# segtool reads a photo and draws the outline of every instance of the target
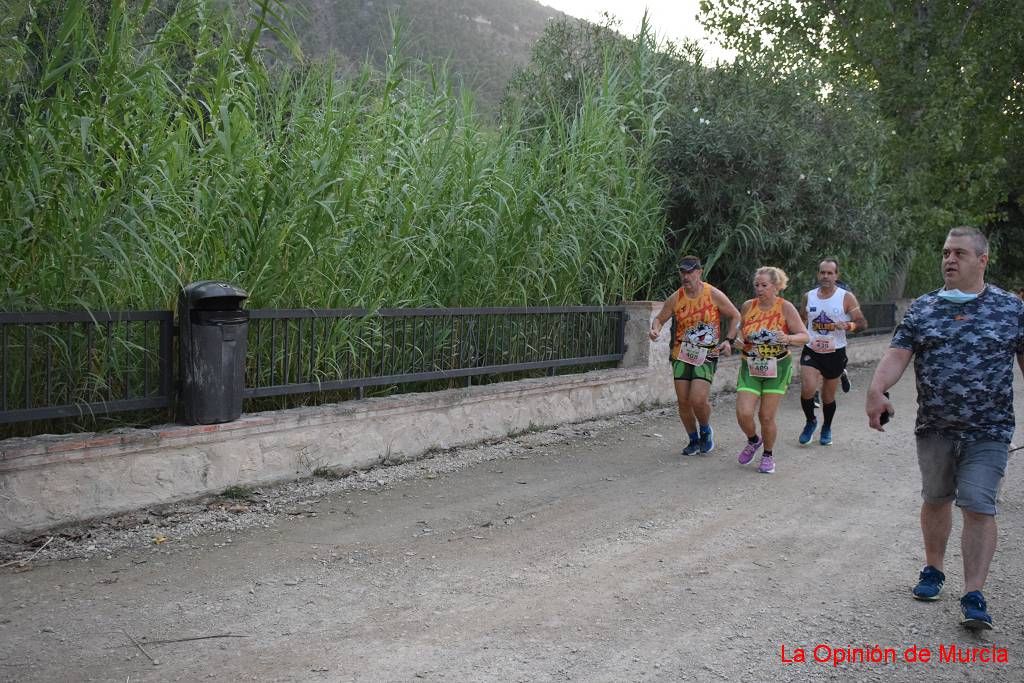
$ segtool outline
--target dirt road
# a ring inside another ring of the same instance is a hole
[[[742,441],[733,416],[733,394],[716,399],[717,452],[704,457],[681,458],[681,430],[671,409],[523,436],[512,443],[490,446],[490,455],[447,454],[403,467],[414,474],[378,485],[372,472],[362,490],[330,481],[247,530],[224,531],[188,538],[158,526],[140,532],[165,541],[62,561],[36,559],[23,570],[0,568],[0,679],[15,681],[378,681],[553,681],[1024,680],[1024,478],[1019,451],[1002,491],[1000,545],[986,591],[998,630],[976,637],[959,629],[957,603],[962,583],[958,540],[951,542],[946,593],[939,603],[915,603],[908,594],[920,565],[916,460],[912,451],[913,385],[909,375],[892,392],[900,411],[885,435],[867,430],[862,405],[870,368],[853,369],[854,393],[841,397],[833,447],[798,447],[795,440],[803,422],[795,386],[784,401],[776,475],[762,475],[734,460]],[[974,656],[974,663],[948,661],[951,644]],[[914,646],[930,650],[930,662],[907,661]],[[1018,378],[1018,424],[1024,424],[1024,387]],[[866,661],[833,665],[834,658],[865,657]],[[463,458],[463,467],[434,467]]]

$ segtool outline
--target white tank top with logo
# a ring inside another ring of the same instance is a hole
[[[851,316],[844,311],[845,290],[837,287],[832,296],[826,299],[822,299],[817,295],[820,289],[816,288],[807,293],[807,313],[809,340],[806,347],[819,353],[830,353],[847,345],[846,333],[845,329],[835,329],[835,323],[851,321]]]

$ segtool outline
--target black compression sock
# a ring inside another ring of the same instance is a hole
[[[836,401],[822,405],[823,413],[823,428],[830,428],[836,411]]]
[[[807,421],[811,422],[815,420],[815,405],[813,397],[808,399],[801,398],[800,402]]]

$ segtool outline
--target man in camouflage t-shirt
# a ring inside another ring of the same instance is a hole
[[[882,413],[893,414],[892,405],[883,393],[898,381],[913,357],[918,395],[918,410],[915,430],[923,500],[920,517],[926,561],[912,594],[918,600],[938,600],[945,578],[942,570],[946,546],[952,527],[952,502],[962,509],[963,521],[962,550],[966,594],[961,598],[962,624],[970,629],[989,629],[992,623],[982,591],[996,547],[996,493],[1006,467],[1009,444],[1015,428],[1013,406],[1013,359],[1024,370],[1024,301],[983,281],[988,258],[988,240],[974,228],[955,228],[949,232],[943,248],[942,271],[945,287],[917,298],[897,328],[889,348],[876,369],[865,404],[870,427],[883,432]]]

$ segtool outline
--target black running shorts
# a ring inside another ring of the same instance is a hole
[[[818,353],[805,346],[803,349],[801,357],[801,366],[811,367],[817,369],[822,375],[824,379],[838,379],[847,365],[847,356],[845,347],[837,349],[833,352],[829,353]]]

